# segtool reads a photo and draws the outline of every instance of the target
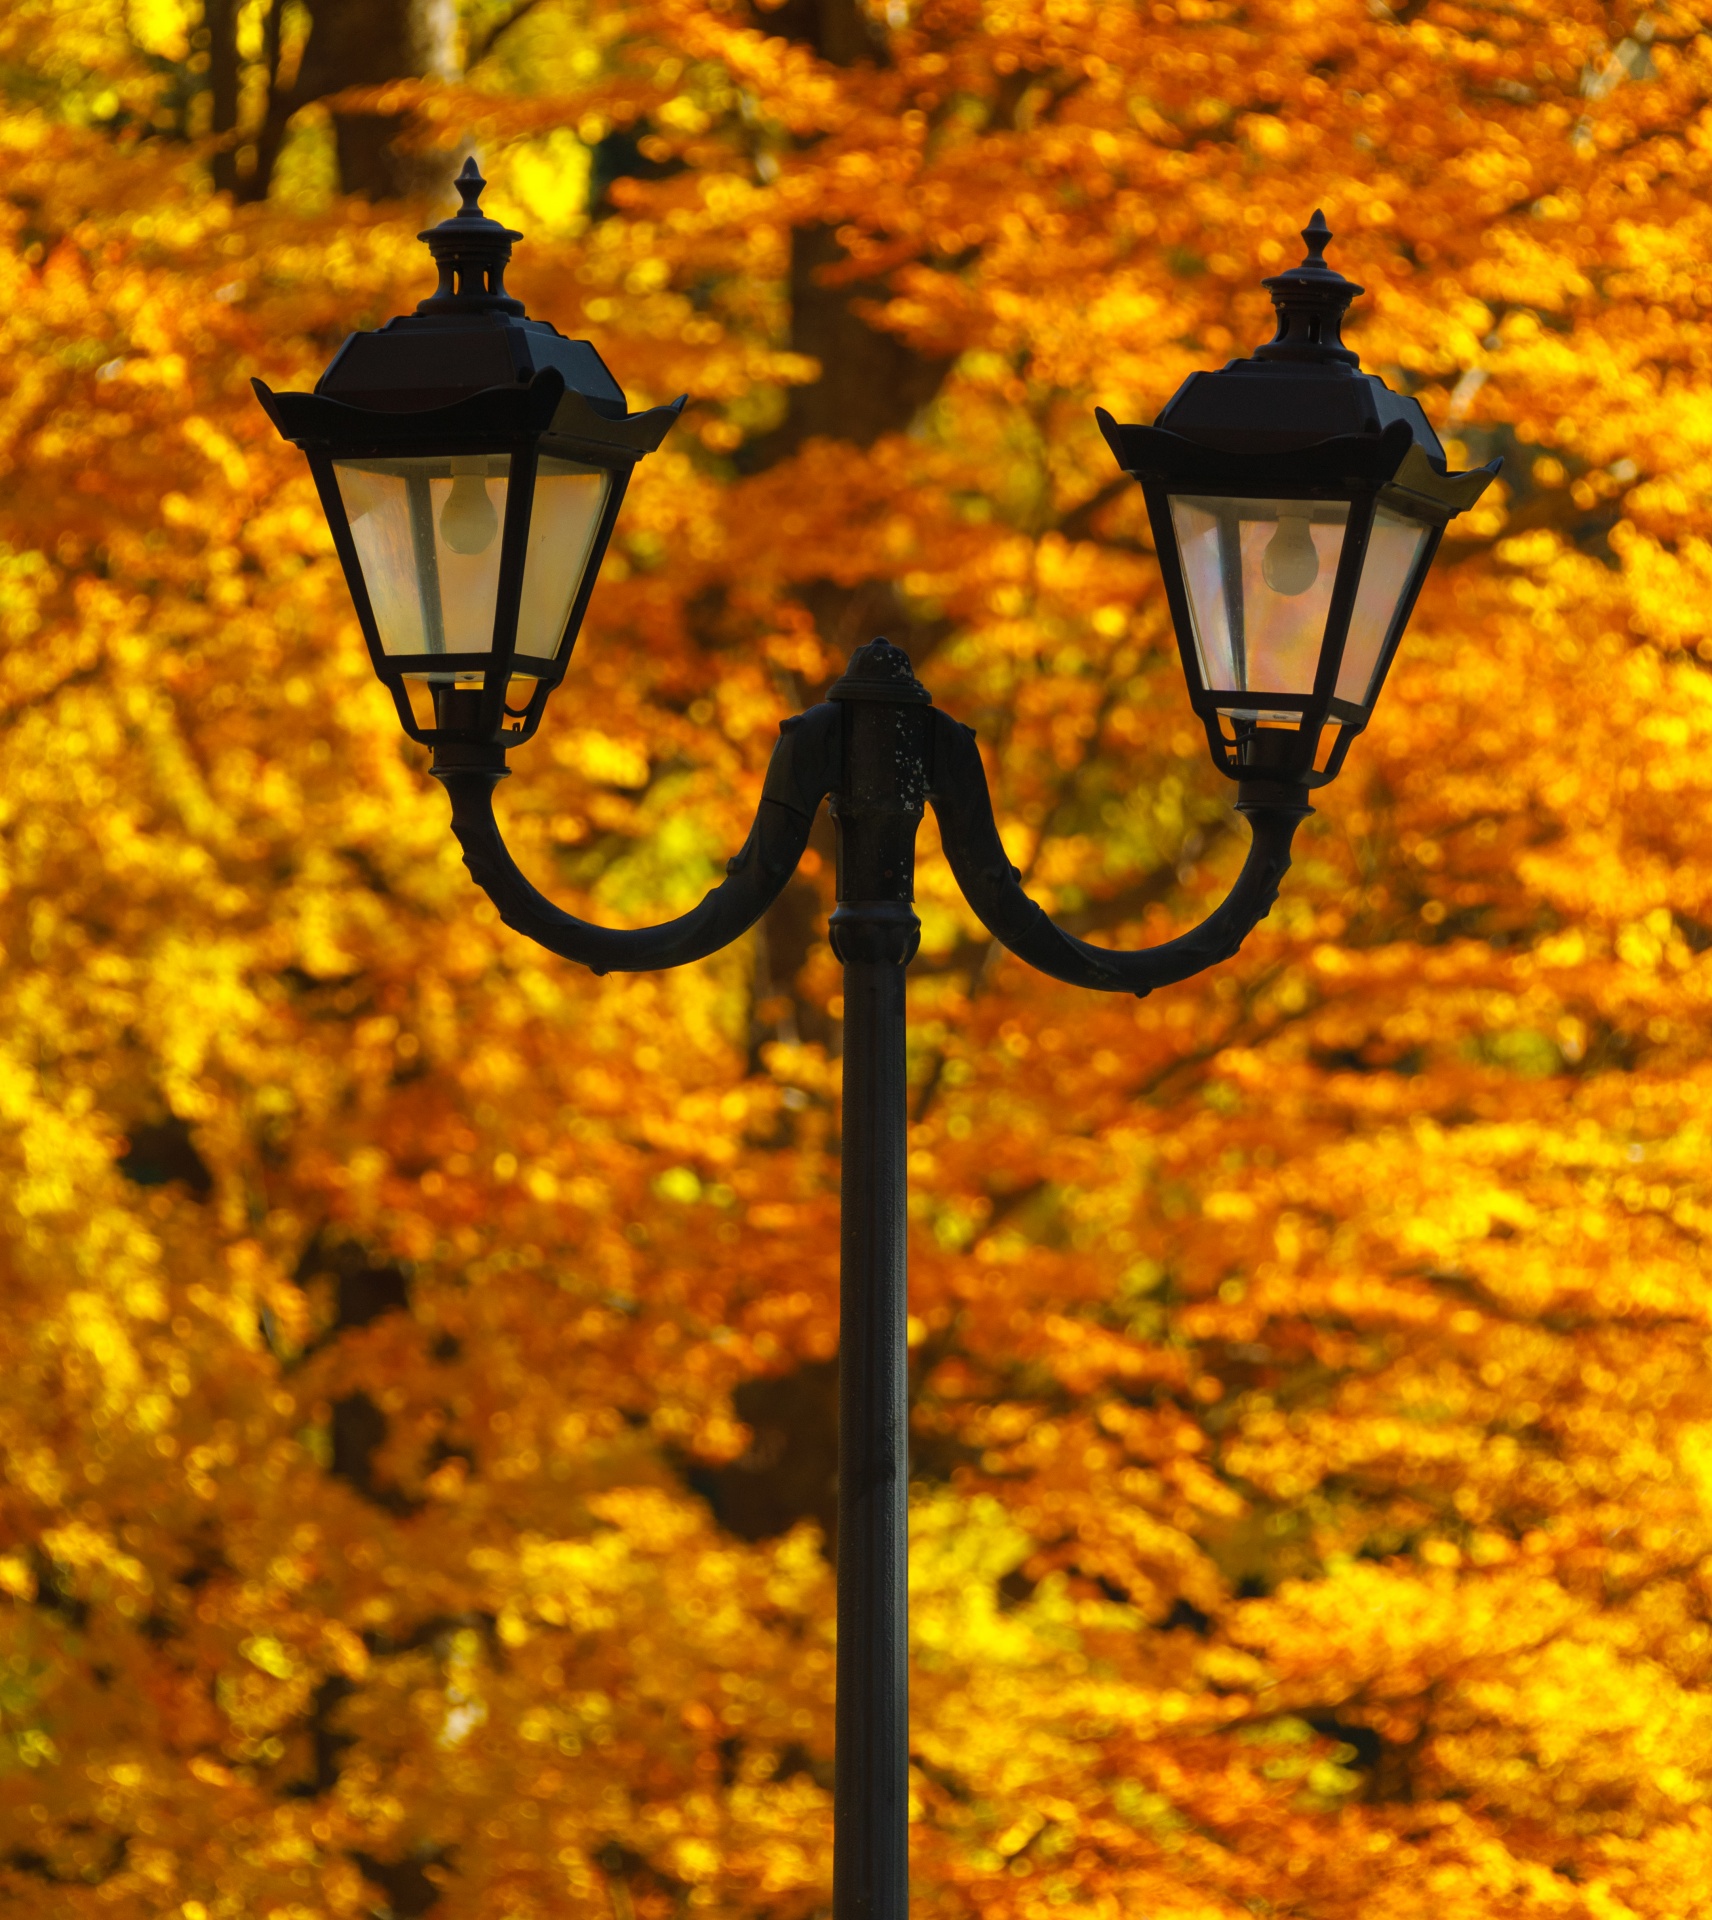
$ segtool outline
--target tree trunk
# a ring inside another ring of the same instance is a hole
[[[238,180],[235,160],[216,160],[216,181],[247,201],[265,198],[290,117],[305,105],[352,88],[378,86],[400,78],[456,78],[456,15],[452,0],[314,0],[309,37],[299,71],[288,91],[277,87],[277,18],[282,0],[275,0],[268,39],[270,89],[265,117],[256,135],[256,166],[246,178]],[[443,155],[402,153],[395,143],[408,122],[405,115],[337,113],[333,116],[340,190],[378,200],[408,197],[430,191],[451,176],[451,162]],[[236,8],[232,0],[207,0],[206,21],[211,33],[216,130],[222,130],[220,80],[224,61],[232,70],[230,120],[236,122]]]
[[[896,336],[872,328],[852,310],[852,304],[883,299],[889,290],[883,282],[827,283],[825,275],[845,258],[832,228],[816,224],[793,229],[790,267],[791,347],[820,361],[821,377],[811,385],[791,388],[784,425],[746,447],[742,464],[754,472],[790,455],[809,437],[824,436],[868,446],[886,433],[902,430],[938,390],[951,363],[923,358]],[[766,30],[807,45],[832,65],[890,64],[885,33],[855,0],[789,0],[765,16]],[[862,633],[851,644],[873,637]]]
[[[380,85],[400,77],[453,77],[455,16],[449,0],[318,0],[311,13],[314,22],[295,92],[297,105],[353,87]],[[394,144],[407,122],[403,115],[335,114],[334,123],[341,190],[377,200],[412,196],[450,175],[450,166],[441,156],[401,153]]]
[[[238,121],[240,66],[237,45],[237,0],[208,0],[205,18],[209,36],[209,77],[211,97],[211,129],[214,134],[228,136],[230,141],[216,152],[212,165],[215,189],[236,193],[239,188],[236,148]]]
[[[807,438],[825,436],[867,447],[885,434],[902,430],[938,390],[951,363],[923,358],[895,335],[872,328],[852,310],[852,302],[883,300],[889,291],[884,282],[856,281],[829,285],[823,275],[846,258],[831,227],[815,224],[793,229],[790,268],[791,347],[820,361],[821,375],[815,383],[790,389],[787,418],[779,429],[750,443],[743,465],[756,472],[794,453]]]

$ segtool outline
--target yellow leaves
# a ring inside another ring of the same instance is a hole
[[[281,1680],[288,1680],[296,1676],[299,1670],[298,1664],[282,1641],[271,1635],[253,1636],[242,1643],[240,1650],[245,1658],[261,1671]]]
[[[1279,1687],[1293,1698],[1303,1683],[1313,1684],[1322,1635],[1332,1635],[1339,1649],[1340,1686],[1351,1692],[1366,1688],[1375,1700],[1406,1698],[1419,1690],[1425,1663],[1435,1665],[1450,1653],[1459,1663],[1515,1653],[1548,1640],[1582,1611],[1552,1583],[1526,1572],[1488,1574],[1451,1583],[1441,1575],[1430,1583],[1402,1569],[1352,1564],[1331,1568],[1319,1581],[1291,1581],[1271,1600],[1241,1603],[1232,1637],[1265,1659]]]
[[[62,1761],[61,1752],[51,1736],[43,1728],[23,1728],[13,1736],[12,1745],[18,1759],[26,1767],[36,1769],[45,1765],[56,1766]]]
[[[147,1595],[153,1585],[147,1569],[137,1558],[123,1551],[111,1537],[84,1521],[75,1521],[42,1530],[40,1538],[44,1553],[61,1567],[103,1585],[122,1589],[118,1603],[122,1611],[134,1613],[137,1599]]]
[[[329,1619],[322,1626],[322,1639],[328,1661],[334,1669],[352,1681],[360,1680],[369,1672],[370,1656],[362,1640],[342,1622]]]
[[[691,1168],[675,1167],[666,1170],[655,1179],[655,1190],[662,1198],[682,1204],[691,1204],[702,1196],[702,1183]]]
[[[1258,1203],[1248,1194],[1231,1191],[1215,1191],[1204,1195],[1201,1208],[1209,1222],[1238,1224],[1252,1221],[1258,1213]]]
[[[1701,1422],[1683,1427],[1677,1442],[1678,1454],[1682,1467],[1704,1508],[1712,1512],[1712,1427]]]
[[[187,440],[212,463],[217,467],[226,485],[235,491],[243,489],[249,482],[251,473],[249,461],[230,435],[205,418],[192,414],[184,420],[182,429]]]
[[[1281,117],[1268,114],[1254,114],[1241,117],[1237,123],[1238,136],[1249,142],[1256,152],[1269,161],[1283,161],[1290,155],[1293,143],[1291,127]]]
[[[1589,957],[1586,935],[1579,929],[1572,929],[1562,934],[1547,936],[1538,943],[1535,952],[1539,965],[1550,968],[1566,968],[1580,966]]]
[[[1668,909],[1659,908],[1639,923],[1632,923],[1619,929],[1615,942],[1616,956],[1623,964],[1645,973],[1655,972],[1670,952],[1680,968],[1690,963],[1691,958],[1685,946],[1671,940],[1675,925]]]

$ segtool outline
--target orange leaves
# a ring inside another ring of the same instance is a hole
[[[516,264],[533,312],[595,336],[633,395],[693,394],[683,442],[638,476],[578,659],[502,801],[519,857],[556,898],[619,922],[680,910],[743,839],[774,730],[876,630],[907,643],[939,702],[980,728],[1008,848],[1067,923],[1096,941],[1165,937],[1217,898],[1243,846],[1187,715],[1144,519],[1089,424],[1094,401],[1144,419],[1186,374],[1263,336],[1261,292],[1319,202],[1366,297],[1350,338],[1507,484],[1488,522],[1459,525],[1348,774],[1320,799],[1279,907],[1236,961],[1143,1004],[1058,990],[990,950],[923,835],[924,952],[911,977],[916,1885],[945,1912],[1680,1920],[1706,1911],[1711,1516],[1706,1410],[1708,719],[1699,616],[1706,570],[1705,21],[1580,10],[1156,7],[896,9],[872,41],[808,45],[797,8],[746,15],[679,1],[623,13],[534,10],[468,86],[400,91],[428,134],[473,127],[497,189],[563,212]],[[433,790],[372,683],[310,490],[246,398],[248,373],[290,383],[415,297],[417,207],[232,208],[162,143],[71,126],[98,87],[143,114],[157,87],[89,9],[58,6],[36,52],[67,110],[0,115],[11,199],[0,223],[0,845],[1,1609],[0,1885],[31,1914],[435,1913],[808,1916],[826,1900],[831,1742],[830,1494],[840,1000],[824,932],[830,841],[753,944],[686,974],[593,982],[525,947],[467,885]],[[599,165],[636,165],[592,212],[576,197]]]

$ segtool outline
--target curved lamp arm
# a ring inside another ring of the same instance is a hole
[[[1290,862],[1290,847],[1297,825],[1311,812],[1304,788],[1264,782],[1243,782],[1236,805],[1251,819],[1252,839],[1247,860],[1229,895],[1200,926],[1155,948],[1119,952],[1092,946],[1059,928],[1023,888],[1001,842],[974,733],[935,709],[933,807],[939,822],[942,847],[960,888],[987,930],[1017,957],[1050,976],[1085,988],[1144,996],[1155,988],[1181,981],[1235,954],[1252,927],[1269,912]]]
[[[452,804],[452,825],[473,878],[493,902],[505,924],[558,955],[586,965],[597,974],[650,970],[684,965],[723,948],[753,925],[784,889],[806,847],[813,818],[821,799],[836,788],[839,774],[840,715],[837,707],[826,702],[784,722],[770,763],[755,821],[743,848],[728,864],[728,877],[687,914],[652,928],[608,929],[568,915],[538,892],[517,867],[502,839],[493,811],[493,788],[505,771],[502,751],[441,747],[432,770],[447,788]]]

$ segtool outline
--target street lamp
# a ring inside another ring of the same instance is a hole
[[[720,884],[690,913],[651,929],[607,930],[564,913],[536,891],[510,859],[492,809],[509,750],[530,736],[563,670],[632,465],[661,439],[682,403],[633,415],[592,347],[525,318],[500,279],[516,235],[481,215],[473,160],[458,179],[464,209],[426,235],[441,283],[414,315],[348,339],[312,395],[258,393],[281,432],[307,452],[374,662],[412,737],[430,744],[468,868],[511,928],[599,973],[673,967],[711,954],[753,926],[796,870],[820,801],[830,799],[837,837],[837,903],[829,929],[844,983],[835,1887],[836,1920],[903,1920],[907,1907],[906,1481],[907,1477],[905,971],[920,937],[912,902],[915,832],[929,803],[958,884],[992,936],[1051,977],[1097,990],[1146,994],[1229,957],[1273,903],[1310,790],[1332,778],[1371,710],[1445,523],[1475,501],[1497,468],[1455,476],[1417,403],[1392,393],[1338,341],[1338,322],[1357,288],[1324,265],[1325,223],[1316,212],[1303,266],[1267,282],[1281,316],[1276,340],[1218,373],[1192,375],[1151,428],[1099,420],[1122,466],[1143,482],[1192,701],[1253,832],[1249,853],[1229,896],[1198,928],[1144,952],[1095,948],[1061,929],[1026,895],[1001,843],[974,734],[937,708],[903,652],[881,638],[859,648],[823,702],[783,722],[751,833]]]

